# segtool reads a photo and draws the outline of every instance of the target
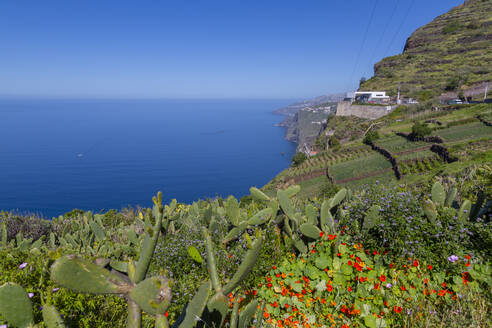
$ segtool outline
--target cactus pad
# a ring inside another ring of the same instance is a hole
[[[257,188],[255,187],[251,187],[250,190],[250,192],[253,198],[260,201],[270,201],[270,198],[265,194]]]
[[[162,314],[164,313],[169,305],[171,298],[171,289],[169,288],[168,279],[162,276],[158,276],[145,279],[136,285],[131,291],[129,295],[131,299],[141,307],[143,311],[153,315]]]
[[[56,260],[51,267],[51,279],[64,287],[84,293],[101,294],[126,294],[131,288],[122,278],[95,264],[83,259],[72,256],[65,256]]]
[[[321,236],[321,230],[317,227],[314,225],[310,223],[305,223],[300,226],[300,230],[303,235],[316,240],[320,238]]]
[[[14,283],[6,283],[0,287],[0,313],[2,316],[10,325],[22,328],[31,326],[33,322],[32,304],[24,288]]]
[[[432,193],[432,201],[438,206],[443,206],[446,198],[446,193],[441,183],[437,182],[435,182],[432,188],[431,195]]]

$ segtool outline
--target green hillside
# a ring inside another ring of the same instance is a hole
[[[455,175],[472,166],[492,163],[492,128],[489,122],[492,115],[492,104],[448,106],[438,111],[424,109],[420,106],[402,106],[394,112],[373,122],[372,131],[377,131],[380,137],[374,141],[375,145],[388,151],[398,164],[401,175],[399,180],[389,160],[369,146],[364,144],[360,126],[367,128],[368,123],[362,123],[361,119],[353,117],[343,117],[344,133],[349,134],[351,130],[354,137],[340,145],[318,153],[301,164],[286,169],[265,186],[265,190],[273,190],[293,184],[300,184],[302,188],[302,195],[307,198],[315,196],[322,196],[327,185],[331,184],[356,189],[362,185],[370,184],[376,181],[383,182],[397,181],[412,184],[422,184],[436,176],[444,176]],[[431,131],[429,135],[443,139],[441,143],[420,140],[412,141],[398,134],[409,134],[416,122],[428,125]],[[435,144],[444,147],[456,161],[447,162],[431,149]]]
[[[400,81],[403,95],[424,100],[440,95],[446,92],[457,92],[461,90],[466,90],[473,86],[480,87],[481,82],[492,81],[492,0],[468,0],[463,4],[438,17],[428,24],[416,30],[408,39],[402,54],[385,58],[374,65],[374,76],[361,85],[361,90],[385,90],[391,95],[396,95]]]

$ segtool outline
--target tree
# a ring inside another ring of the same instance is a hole
[[[307,155],[301,152],[297,152],[292,158],[292,164],[293,166],[297,166],[301,164],[307,159]]]
[[[340,146],[340,143],[338,139],[333,135],[331,135],[329,139],[328,143],[331,148],[335,148]]]
[[[412,133],[413,137],[420,138],[422,138],[428,135],[432,132],[432,130],[427,124],[418,122],[415,122],[413,126],[412,127]]]
[[[367,133],[366,134],[363,140],[363,143],[370,145],[371,144],[376,140],[380,138],[379,134],[377,130],[372,130]]]

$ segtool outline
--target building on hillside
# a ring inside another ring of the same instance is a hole
[[[359,91],[354,93],[354,101],[364,103],[389,103],[390,101],[390,97],[386,95],[386,92],[382,91]]]

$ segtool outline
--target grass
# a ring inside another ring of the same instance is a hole
[[[483,137],[488,136],[492,137],[492,127],[487,127],[482,123],[478,122],[474,123],[451,127],[446,129],[436,130],[434,134],[438,135],[445,139],[445,142],[458,141],[456,140],[464,141],[470,139],[482,138]]]
[[[330,167],[330,170],[334,177],[337,181],[349,178],[362,176],[371,172],[379,170],[391,168],[391,164],[381,155],[377,153],[374,153],[368,156],[337,164]]]

